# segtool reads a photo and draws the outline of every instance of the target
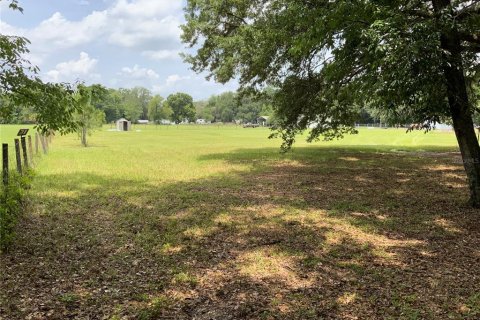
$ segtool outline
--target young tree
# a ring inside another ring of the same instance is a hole
[[[172,94],[167,97],[166,104],[173,111],[172,115],[172,119],[175,123],[179,123],[185,120],[191,121],[195,121],[195,109],[193,105],[193,98],[189,95],[185,93],[175,93],[177,94]]]
[[[183,27],[183,42],[200,47],[195,55],[186,55],[185,58],[197,72],[208,70],[217,81],[225,82],[237,76],[243,89],[255,90],[269,84],[278,89],[273,97],[279,124],[278,133],[284,138],[284,148],[292,145],[296,134],[306,129],[310,123],[319,123],[311,132],[310,141],[322,136],[329,139],[355,132],[354,123],[362,107],[379,109],[388,120],[400,124],[410,121],[424,124],[424,129],[430,129],[434,123],[449,119],[453,124],[469,183],[471,204],[480,208],[480,149],[473,126],[472,115],[479,97],[471,89],[472,83],[478,83],[480,43],[480,1],[462,0],[400,0],[378,1],[323,0],[309,1],[285,0],[188,0],[186,10],[187,23]]]
[[[161,121],[161,117],[160,113],[163,105],[163,99],[160,95],[156,95],[149,101],[148,106],[148,119],[156,124],[160,119]]]
[[[102,110],[95,108],[95,104],[108,92],[103,86],[95,85],[89,87],[82,85],[78,85],[75,95],[75,100],[78,106],[78,109],[75,115],[75,118],[78,124],[78,134],[84,147],[87,147],[87,136],[92,134],[94,130],[102,126],[105,122],[105,114]]]
[[[140,115],[140,119],[148,119],[148,104],[152,97],[151,92],[147,89],[143,87],[135,87],[131,89],[130,88],[130,92],[136,102],[137,105],[141,111]]]
[[[169,106],[160,95],[156,95],[149,101],[148,106],[148,116],[149,120],[153,121],[156,123],[163,119],[168,120],[170,119],[173,112],[171,108]]]

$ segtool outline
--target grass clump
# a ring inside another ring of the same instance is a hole
[[[197,285],[198,283],[198,279],[194,276],[188,273],[184,272],[180,272],[180,273],[175,274],[173,278],[173,282],[176,284],[185,284],[189,285],[193,287]]]
[[[76,304],[80,299],[81,298],[77,295],[72,293],[68,293],[64,294],[59,297],[59,301],[63,303],[67,306],[72,306]]]
[[[23,176],[10,172],[9,183],[6,185],[1,184],[0,191],[0,251],[2,252],[8,250],[14,239],[15,235],[14,230],[20,214],[21,213],[22,201],[25,191],[29,187],[32,174],[32,172],[28,172]]]
[[[162,316],[163,311],[169,307],[172,303],[172,302],[168,297],[164,296],[158,296],[160,297],[156,297],[149,303],[148,307],[145,308],[141,310],[136,318],[139,320],[148,320],[157,319]]]

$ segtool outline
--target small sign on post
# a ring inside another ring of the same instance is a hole
[[[20,129],[17,134],[17,136],[21,136],[19,137],[23,136],[27,135],[27,134],[29,130],[30,129]]]

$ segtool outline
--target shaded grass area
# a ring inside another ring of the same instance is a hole
[[[188,160],[191,151],[179,150],[194,168],[189,179],[181,164],[171,165],[171,172],[160,176],[158,171],[133,176],[116,171],[100,173],[97,167],[86,173],[82,164],[76,164],[68,171],[46,161],[35,181],[31,196],[31,210],[19,227],[19,237],[11,252],[2,257],[0,269],[0,314],[7,319],[46,319],[86,318],[95,319],[476,319],[480,316],[480,278],[476,267],[480,263],[478,212],[466,206],[467,196],[466,178],[455,151],[444,146],[441,152],[394,152],[385,152],[399,146],[352,147],[338,146],[333,148],[301,147],[284,156],[273,147],[225,149],[217,145],[213,135],[211,149],[197,149]],[[68,149],[68,141],[59,141],[59,148]],[[117,163],[132,161],[124,155]],[[49,159],[67,155],[60,151]]]

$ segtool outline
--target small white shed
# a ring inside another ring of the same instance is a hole
[[[131,121],[126,120],[125,118],[120,118],[122,119],[117,120],[116,125],[118,131],[130,131],[131,129]]]
[[[257,124],[261,125],[262,126],[268,126],[270,124],[269,119],[271,117],[267,116],[261,116],[257,118]]]

